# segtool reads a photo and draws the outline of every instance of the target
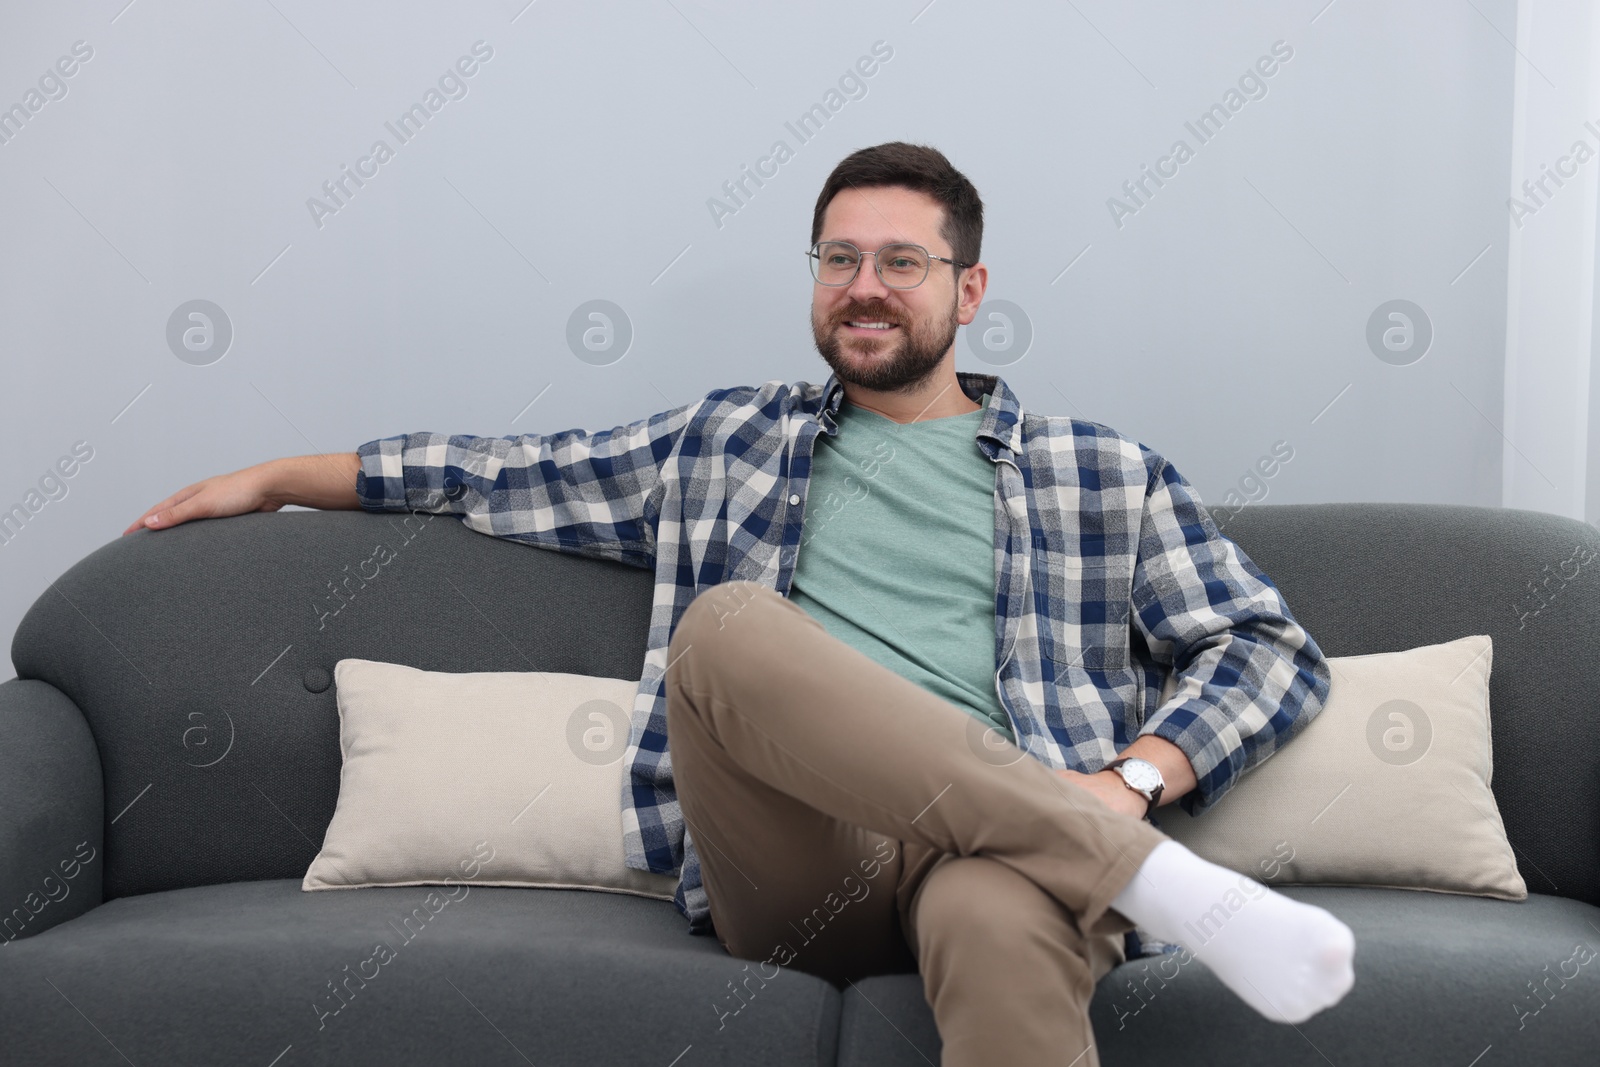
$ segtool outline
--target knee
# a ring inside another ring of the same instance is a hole
[[[695,596],[680,618],[669,643],[669,662],[689,644],[708,643],[736,638],[746,629],[735,625],[749,606],[764,596],[777,596],[776,592],[754,581],[738,580],[706,587]]]

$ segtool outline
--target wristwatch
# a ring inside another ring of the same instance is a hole
[[[1146,819],[1153,812],[1164,789],[1164,780],[1158,767],[1148,761],[1134,757],[1125,757],[1112,761],[1104,769],[1113,770],[1122,777],[1126,786],[1147,799],[1147,807],[1145,813]]]

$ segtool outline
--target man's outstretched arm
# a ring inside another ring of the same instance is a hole
[[[361,504],[355,488],[361,462],[356,452],[291,457],[269,461],[228,474],[215,476],[185,487],[149,509],[122,532],[126,535],[142,528],[161,530],[196,519],[232,516],[255,511],[269,512],[291,505],[327,510],[360,510]]]
[[[687,431],[704,401],[698,400],[602,432],[576,429],[495,437],[418,432],[366,442],[357,451],[361,469],[354,483],[361,508],[376,511],[403,509],[459,515],[466,526],[479,532],[543,547],[648,567],[654,561],[656,527],[667,482],[662,469]],[[695,456],[706,445],[697,439],[690,446]]]

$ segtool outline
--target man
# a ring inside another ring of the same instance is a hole
[[[1265,889],[1204,944],[1188,944],[1184,924],[1238,891],[1239,875],[1204,861],[1145,821],[1159,803],[1206,809],[1321,710],[1331,683],[1326,661],[1262,572],[1217,530],[1192,488],[1162,456],[1098,423],[1028,414],[1000,378],[954,370],[956,327],[972,321],[986,291],[981,202],[973,186],[934,149],[895,142],[854,152],[833,171],[815,205],[811,250],[813,339],[832,372],[825,386],[776,381],[729,389],[614,430],[491,438],[415,434],[369,442],[350,455],[286,459],[192,485],[155,507],[129,530],[283,506],[450,510],[479,532],[655,569],[658,590],[626,761],[624,820],[629,866],[680,875],[677,903],[695,933],[714,933],[733,956],[795,967],[836,981],[917,966],[950,1063],[1098,1063],[1086,1010],[1096,982],[1124,957],[1124,935],[1137,929],[1188,949],[1266,1018],[1295,1023],[1338,1001],[1352,985],[1353,935],[1329,913]],[[1153,707],[1167,670],[1180,684],[1165,706]]]

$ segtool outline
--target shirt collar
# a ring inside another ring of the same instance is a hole
[[[1021,450],[1020,433],[1023,411],[1019,399],[998,375],[956,370],[957,381],[964,393],[975,402],[981,402],[983,395],[990,395],[990,402],[985,406],[975,438],[980,442],[988,438],[996,446],[1018,454]],[[821,411],[817,417],[823,429],[830,434],[837,433],[837,417],[844,398],[844,384],[831,372],[823,388]],[[991,459],[997,458],[992,450],[985,448]]]

